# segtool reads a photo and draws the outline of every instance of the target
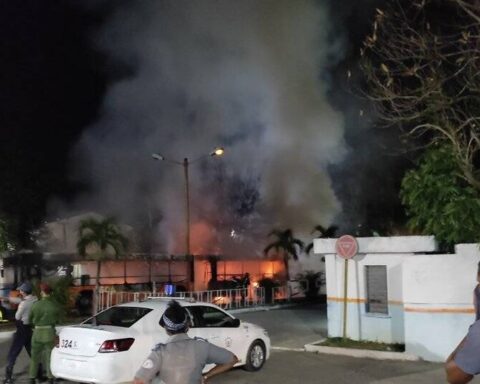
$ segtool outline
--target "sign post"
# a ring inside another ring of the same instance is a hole
[[[348,281],[348,260],[356,255],[358,251],[358,244],[356,240],[353,236],[349,235],[344,235],[337,239],[335,246],[335,249],[338,256],[344,259],[344,281],[343,314],[343,338],[345,339],[347,336],[347,317]]]

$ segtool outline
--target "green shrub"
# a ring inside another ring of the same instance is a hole
[[[296,278],[299,282],[300,286],[304,293],[307,299],[313,299],[319,296],[319,291],[320,285],[319,280],[323,272],[316,272],[309,270],[303,273],[297,274]]]
[[[381,342],[373,341],[358,340],[354,340],[347,338],[336,337],[332,337],[325,340],[315,345],[334,347],[347,348],[357,349],[376,350],[380,351],[401,352],[405,352],[405,345],[398,343],[390,344]]]

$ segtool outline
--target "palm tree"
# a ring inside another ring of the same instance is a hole
[[[92,218],[88,218],[80,221],[79,232],[79,239],[77,243],[77,248],[80,255],[85,256],[90,259],[96,260],[97,264],[96,275],[96,281],[94,299],[94,313],[95,315],[99,294],[99,281],[101,269],[101,261],[110,258],[118,258],[127,247],[128,241],[126,237],[121,234],[119,227],[115,223],[114,219],[110,218],[99,220]],[[94,252],[90,252],[93,248]]]
[[[290,278],[289,273],[288,260],[290,255],[295,261],[298,260],[298,252],[302,251],[304,247],[304,243],[301,240],[294,238],[293,233],[291,229],[287,229],[285,230],[274,230],[267,236],[275,236],[276,240],[269,244],[264,250],[264,254],[267,255],[271,249],[275,249],[276,253],[281,252],[282,254],[286,272],[287,280],[291,279]]]
[[[319,237],[318,235],[317,238],[333,238],[336,236],[336,232],[338,229],[338,227],[334,225],[328,226],[330,227],[325,228],[321,225],[316,225],[318,226],[315,226],[311,233],[313,234],[317,232],[319,233]],[[313,248],[313,241],[307,245],[305,249],[306,254],[309,254]]]

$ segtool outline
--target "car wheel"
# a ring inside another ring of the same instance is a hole
[[[246,359],[245,370],[250,371],[257,371],[262,368],[263,364],[265,363],[266,355],[266,349],[264,343],[259,340],[255,340],[250,346],[248,350]]]

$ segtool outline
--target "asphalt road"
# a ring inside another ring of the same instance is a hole
[[[323,354],[310,353],[297,351],[307,344],[321,339],[327,335],[327,319],[324,305],[311,305],[264,311],[236,314],[240,319],[260,324],[268,330],[272,341],[272,355],[260,372],[251,373],[239,368],[211,380],[211,383],[238,384],[249,383],[276,384],[280,383],[297,384],[295,383],[307,384],[311,383],[334,384],[352,383],[356,384],[373,383],[384,384],[388,383],[397,384],[404,383],[433,384],[445,383],[443,365],[425,362],[409,362],[363,359]]]
[[[269,333],[273,347],[282,348],[303,349],[305,344],[317,341],[327,336],[327,326],[326,309],[324,304],[315,304],[306,306],[295,306],[286,308],[235,314],[240,319],[260,325],[266,329]]]
[[[423,362],[415,362],[383,361],[368,359],[362,359],[304,352],[297,352],[273,350],[271,357],[259,372],[247,372],[240,368],[231,371],[211,379],[210,384],[280,384],[318,384],[365,384],[369,383],[388,384],[412,383],[419,384],[434,384],[445,383],[443,372],[441,365]]]
[[[211,384],[253,384],[257,383],[268,384],[294,384],[298,383],[305,384],[315,383],[330,384],[362,384],[366,383],[383,384],[434,384],[445,383],[442,364],[423,362],[407,362],[364,359],[312,353],[298,351],[305,344],[319,340],[326,335],[326,319],[324,306],[314,305],[235,314],[241,319],[262,325],[268,330],[272,341],[273,350],[270,358],[260,372],[247,372],[240,368],[231,371],[210,380]],[[23,350],[15,369],[18,384],[28,383],[26,377],[28,362],[28,357]],[[9,338],[0,333],[0,375],[3,379],[6,356],[9,344]],[[472,383],[480,384],[480,379],[475,379]]]

